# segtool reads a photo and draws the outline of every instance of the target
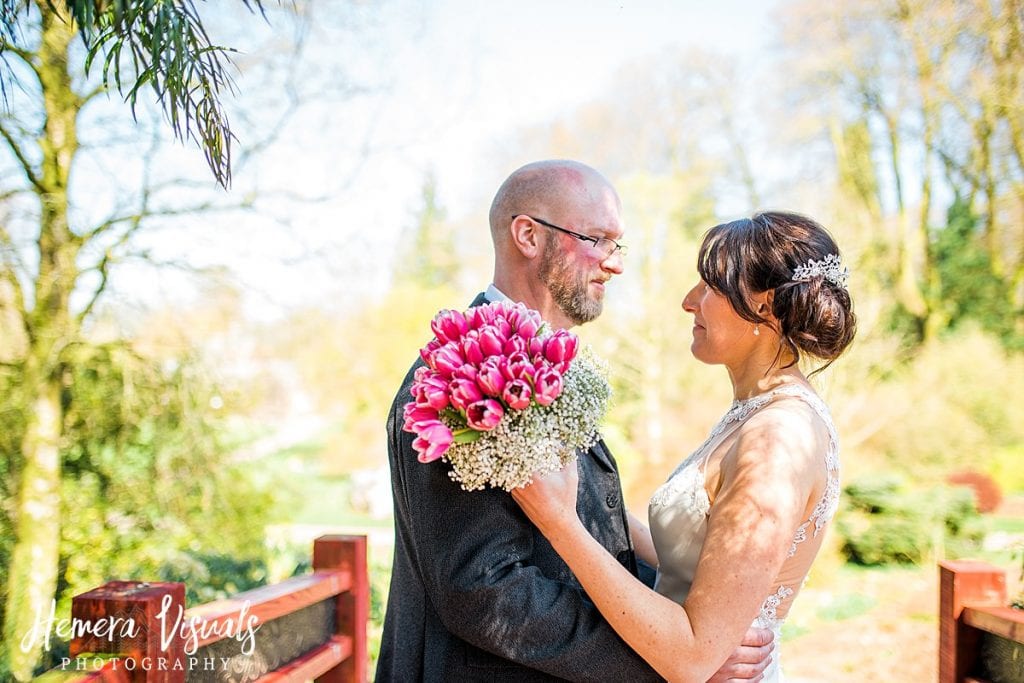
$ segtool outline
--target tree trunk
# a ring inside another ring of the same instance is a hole
[[[950,45],[946,43],[939,43],[940,56],[936,59],[924,37],[922,27],[928,25],[927,21],[922,22],[916,14],[921,8],[907,4],[903,8],[903,23],[911,44],[916,75],[916,85],[920,100],[920,111],[922,122],[922,143],[921,198],[917,221],[916,241],[921,260],[921,270],[920,279],[924,300],[922,327],[924,340],[934,337],[949,324],[947,317],[943,312],[942,299],[942,284],[930,227],[933,189],[931,164],[936,155],[935,141],[937,129],[941,124],[939,107],[935,97],[937,73],[945,61]]]
[[[39,644],[22,649],[22,641],[31,631],[39,614],[46,615],[55,596],[59,562],[61,457],[60,448],[63,426],[61,398],[60,357],[67,344],[78,336],[77,325],[70,313],[70,298],[79,274],[77,262],[80,240],[68,227],[68,180],[77,148],[76,119],[83,103],[73,89],[68,66],[68,47],[76,32],[70,19],[55,15],[47,2],[39,1],[36,6],[41,15],[41,39],[36,67],[45,111],[45,126],[39,140],[40,161],[35,190],[39,201],[40,228],[38,240],[39,260],[32,311],[24,310],[29,339],[25,363],[22,404],[30,411],[21,445],[23,461],[14,516],[15,536],[7,588],[8,602],[3,628],[4,648],[12,674],[21,681],[30,678],[41,651]]]
[[[35,400],[28,404],[31,413],[22,443],[24,463],[21,473],[15,525],[15,539],[9,572],[8,599],[4,623],[4,642],[12,675],[18,680],[30,679],[41,652],[41,643],[22,643],[32,631],[40,615],[45,619],[56,590],[60,528],[60,464],[59,443],[61,423],[60,387],[57,378],[37,379],[37,373],[26,372],[26,380],[39,387]]]
[[[910,227],[911,218],[904,203],[902,177],[900,166],[900,140],[896,116],[884,110],[879,103],[877,110],[886,123],[894,188],[899,232],[897,250],[898,256],[897,269],[897,296],[908,313],[915,319],[919,330],[919,335],[923,340],[928,311],[927,303],[923,294],[915,257],[924,246],[917,243],[918,233]]]

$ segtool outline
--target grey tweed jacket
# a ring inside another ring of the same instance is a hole
[[[392,576],[376,680],[381,681],[631,681],[661,680],[652,669],[608,626],[563,561],[504,490],[466,491],[448,477],[449,466],[441,461],[421,465],[412,446],[413,435],[402,430],[402,408],[409,400],[413,373],[419,362],[409,371],[390,409],[387,426],[395,522],[395,550]],[[638,569],[629,536],[617,465],[602,441],[580,456],[579,514],[589,532],[635,575]],[[481,293],[472,305],[487,302]]]

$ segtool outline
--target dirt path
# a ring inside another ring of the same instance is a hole
[[[805,634],[783,641],[783,665],[789,683],[859,683],[879,681],[916,683],[937,680],[937,573],[933,573],[888,572],[866,573],[855,578],[862,583],[852,589],[875,600],[874,606],[863,614],[840,620],[807,617],[803,626]],[[824,591],[807,588],[801,595],[798,604],[820,604],[826,596]],[[828,593],[836,594],[832,587]]]

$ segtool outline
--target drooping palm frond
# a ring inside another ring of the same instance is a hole
[[[230,184],[232,132],[221,99],[223,94],[234,90],[230,47],[212,44],[193,0],[39,0],[34,4],[38,10],[70,18],[75,22],[87,49],[84,71],[88,72],[94,63],[101,64],[101,75],[104,85],[116,88],[125,98],[134,113],[139,91],[148,86],[155,92],[175,136],[181,140],[192,139],[200,146],[216,179],[224,188]],[[0,58],[6,60],[6,51],[17,49],[20,42],[19,28],[34,6],[25,0],[0,0]],[[262,0],[240,0],[248,10],[265,16]],[[0,89],[9,71],[4,63],[0,77]]]

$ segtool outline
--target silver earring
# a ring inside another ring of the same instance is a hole
[[[753,329],[753,333],[755,336],[759,336],[760,332],[759,331],[759,324],[755,324],[754,331]]]

